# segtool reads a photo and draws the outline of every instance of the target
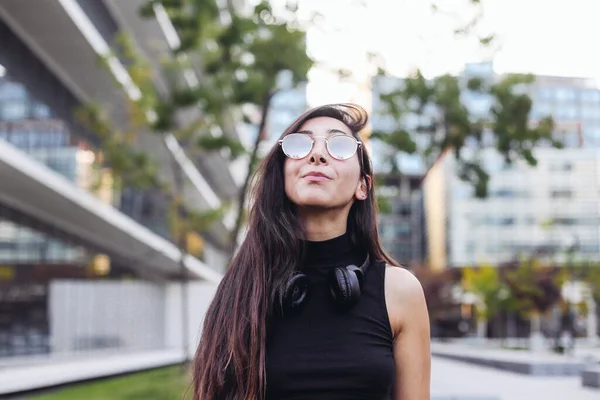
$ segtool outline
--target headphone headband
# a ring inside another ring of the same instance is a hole
[[[347,266],[346,269],[351,270],[352,270],[356,273],[361,285],[362,285],[367,270],[370,264],[370,257],[368,253],[364,261],[360,267],[359,267],[352,265]]]

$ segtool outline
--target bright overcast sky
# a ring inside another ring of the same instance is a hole
[[[367,77],[365,53],[370,50],[383,56],[390,72],[402,75],[418,66],[429,76],[446,72],[459,73],[465,62],[482,60],[483,54],[474,52],[468,44],[457,41],[452,32],[455,22],[449,17],[432,17],[429,0],[364,0],[366,8],[347,5],[355,0],[300,0],[303,7],[321,11],[326,16],[321,24],[328,30],[327,34],[311,31],[308,37],[309,52],[317,59],[337,67],[351,68],[360,77]],[[539,74],[592,77],[600,81],[600,25],[597,20],[600,15],[600,0],[483,0],[486,24],[485,28],[498,34],[502,46],[494,58],[496,72],[530,72]],[[354,85],[341,85],[329,74],[314,70],[310,77],[309,102],[314,104],[352,100],[368,103],[368,96],[361,95]],[[466,0],[437,0],[458,15],[463,16],[470,10],[464,5]]]

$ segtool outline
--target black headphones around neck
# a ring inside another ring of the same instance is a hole
[[[360,297],[365,276],[370,263],[370,258],[367,253],[366,259],[360,267],[354,265],[350,265],[343,267],[337,267],[331,271],[329,278],[329,287],[332,298],[337,305],[345,307],[349,307],[355,304]],[[295,272],[288,280],[285,285],[282,299],[283,313],[287,314],[300,308],[307,296],[309,291],[309,280],[308,276],[301,272]]]

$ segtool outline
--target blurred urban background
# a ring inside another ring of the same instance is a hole
[[[432,399],[599,399],[600,391],[600,60],[593,49],[600,34],[600,4],[595,0],[452,0],[444,1],[324,0],[0,0],[0,395],[37,399],[175,399],[183,396],[189,378],[179,366],[193,355],[204,313],[237,245],[243,238],[249,176],[285,128],[308,107],[333,102],[356,102],[370,111],[371,123],[363,135],[375,166],[380,207],[380,234],[386,250],[420,279],[426,294],[432,325]]]

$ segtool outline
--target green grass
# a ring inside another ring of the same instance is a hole
[[[141,400],[183,400],[183,396],[188,386],[187,376],[180,366],[173,366],[133,374],[86,383],[58,390],[54,393],[29,397],[29,400]],[[185,399],[191,399],[189,392]]]

